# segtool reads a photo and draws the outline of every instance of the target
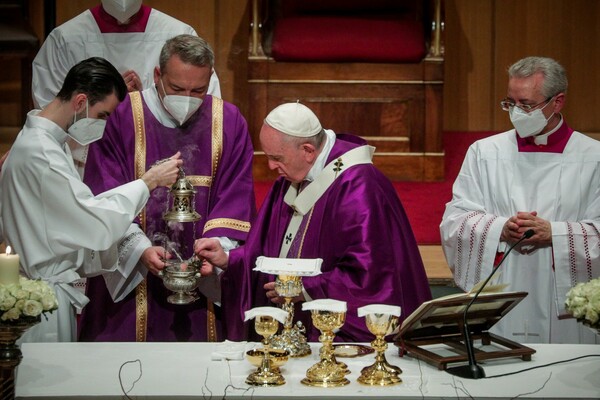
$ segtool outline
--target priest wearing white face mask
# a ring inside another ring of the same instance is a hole
[[[155,191],[144,210],[144,216],[131,229],[121,248],[121,267],[114,273],[88,280],[87,294],[92,300],[81,316],[79,338],[83,341],[193,341],[222,340],[218,303],[220,294],[217,278],[203,280],[200,299],[190,305],[170,305],[165,299],[170,295],[160,278],[154,275],[164,268],[164,236],[170,241],[169,252],[174,249],[184,260],[192,256],[194,239],[202,237],[217,237],[226,249],[231,249],[246,238],[254,212],[252,169],[253,151],[245,120],[235,105],[206,94],[215,58],[212,49],[202,38],[190,35],[179,35],[167,41],[163,48],[154,76],[155,85],[141,92],[132,92],[110,117],[103,139],[91,145],[84,179],[95,192],[102,192],[134,178],[139,165],[146,166],[166,157],[171,152],[180,151],[185,162],[185,175],[195,187],[194,206],[202,218],[193,224],[167,225],[162,216],[168,206],[169,196],[168,189]]]
[[[478,141],[470,147],[453,188],[453,198],[447,205],[440,228],[445,255],[457,285],[466,290],[487,277],[504,252],[530,229],[534,230],[534,236],[522,241],[502,264],[499,282],[509,284],[506,290],[529,292],[528,296],[495,326],[491,331],[516,342],[535,343],[598,343],[598,336],[567,315],[564,306],[567,291],[574,285],[600,276],[600,143],[570,128],[561,113],[566,100],[567,78],[563,67],[553,59],[541,57],[527,57],[513,64],[508,70],[509,79],[507,97],[500,103],[503,110],[507,111],[515,129]]]
[[[113,64],[123,76],[129,91],[148,89],[154,85],[154,72],[161,49],[166,40],[180,34],[198,35],[191,26],[148,6],[142,4],[142,0],[103,0],[96,6],[87,10],[56,28],[51,32],[42,45],[32,64],[32,86],[34,105],[38,108],[44,108],[58,92],[68,70],[78,62],[89,57],[98,56],[106,59]],[[79,173],[83,176],[88,147],[69,142]],[[208,94],[221,97],[220,86],[214,69],[211,74]]]
[[[93,276],[116,268],[117,243],[148,199],[150,192],[158,186],[170,185],[175,181],[182,161],[177,153],[168,161],[147,171],[138,179],[95,196],[81,180],[77,173],[66,142],[69,137],[83,144],[88,144],[102,137],[106,120],[126,94],[126,87],[118,71],[103,58],[90,58],[74,66],[65,78],[65,82],[57,97],[43,110],[31,111],[2,168],[0,199],[0,215],[3,222],[3,233],[6,241],[20,256],[21,272],[31,279],[44,279],[54,289],[59,303],[58,310],[23,335],[23,341],[40,342],[73,341],[75,337],[75,308],[81,309],[89,300],[71,284],[83,276]]]

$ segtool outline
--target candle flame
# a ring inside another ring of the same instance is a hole
[[[6,253],[7,255],[11,254],[11,250],[12,250],[10,246],[7,246],[6,249]]]

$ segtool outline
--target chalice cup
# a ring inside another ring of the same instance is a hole
[[[345,376],[350,372],[345,364],[337,361],[334,354],[334,349],[332,344],[335,337],[334,330],[340,328],[345,323],[346,312],[342,312],[326,310],[318,310],[312,309],[311,314],[313,324],[321,333],[319,340],[322,344],[320,351],[320,361],[309,368],[306,373],[306,377],[300,382],[308,386],[321,387],[337,387],[349,384],[349,380]]]
[[[275,286],[275,290],[277,294],[285,299],[285,302],[281,308],[289,314],[284,324],[282,332],[271,339],[271,347],[287,351],[291,357],[302,357],[311,354],[311,349],[304,334],[305,330],[300,320],[297,325],[293,326],[294,310],[294,305],[291,300],[302,293],[302,276],[280,274],[276,277]]]
[[[376,356],[374,364],[362,369],[358,381],[362,384],[374,386],[385,386],[397,384],[402,382],[399,376],[402,372],[401,368],[389,364],[385,357],[385,352],[388,346],[384,338],[395,330],[398,325],[398,317],[394,315],[385,313],[371,313],[366,315],[365,314],[367,329],[376,336],[375,340],[371,342],[371,346],[376,350]]]
[[[257,370],[249,375],[246,380],[247,384],[255,386],[277,386],[285,384],[285,380],[278,368],[274,364],[272,358],[272,354],[270,350],[270,338],[277,332],[279,325],[277,319],[267,315],[259,315],[255,317],[255,329],[257,333],[263,337],[262,361]]]

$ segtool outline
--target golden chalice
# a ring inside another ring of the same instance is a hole
[[[310,354],[311,350],[306,338],[304,335],[305,329],[300,321],[292,327],[294,315],[294,305],[291,300],[302,293],[302,277],[295,275],[287,275],[279,274],[276,279],[275,284],[275,290],[279,296],[284,297],[285,301],[281,308],[287,312],[288,316],[284,324],[283,330],[280,334],[273,337],[271,343],[273,348],[287,351],[291,357],[302,357]]]
[[[395,330],[398,325],[398,318],[400,311],[399,307],[383,305],[372,305],[364,307],[358,309],[359,316],[365,316],[367,327],[376,337],[370,344],[377,352],[374,364],[362,369],[358,381],[363,384],[368,385],[388,386],[402,382],[399,376],[402,372],[400,368],[389,364],[385,357],[385,352],[388,346],[385,340],[385,336],[390,334]]]
[[[322,387],[337,387],[349,384],[349,380],[345,377],[349,372],[346,364],[337,361],[334,354],[334,349],[332,344],[335,337],[334,330],[342,327],[345,321],[346,313],[346,303],[334,300],[317,300],[303,304],[303,309],[310,309],[312,318],[313,324],[321,333],[319,340],[322,344],[320,351],[320,361],[309,368],[306,373],[306,377],[300,382],[306,385]],[[343,304],[343,311],[339,308]]]
[[[279,325],[279,321],[270,315],[256,315],[255,320],[255,331],[263,337],[262,361],[257,370],[249,375],[246,380],[247,384],[255,386],[276,386],[283,385],[285,381],[278,367],[274,365],[272,357],[272,352],[270,348],[270,338],[277,332]],[[282,363],[286,361],[278,357],[278,362]],[[253,355],[248,354],[249,362]]]

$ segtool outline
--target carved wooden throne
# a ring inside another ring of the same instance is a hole
[[[351,133],[361,136],[377,147],[373,162],[392,180],[431,181],[444,179],[444,154],[442,144],[442,101],[444,52],[443,41],[443,0],[253,0],[249,61],[249,127],[256,150],[260,150],[258,135],[266,114],[281,103],[299,100],[315,112],[325,128],[333,129],[337,133]],[[255,160],[255,176],[257,180],[274,178],[273,174],[267,169],[264,155],[259,151]]]

